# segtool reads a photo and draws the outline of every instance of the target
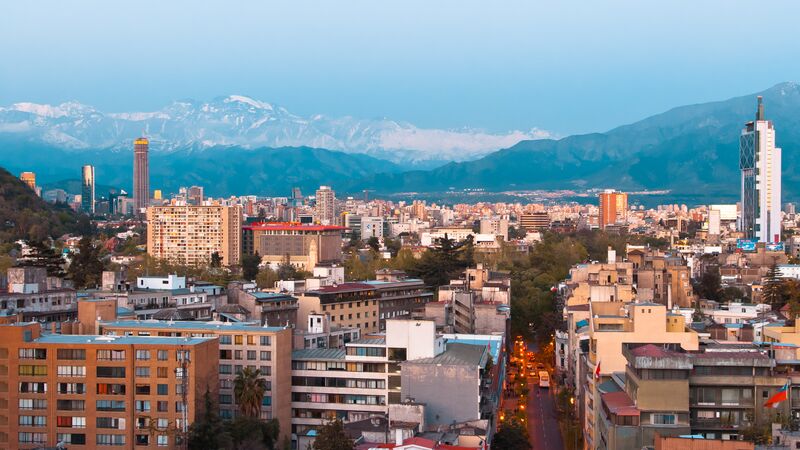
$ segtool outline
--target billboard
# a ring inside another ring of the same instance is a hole
[[[754,239],[737,239],[736,248],[739,250],[746,252],[756,252],[756,245],[758,241]]]
[[[779,242],[777,243],[767,243],[765,246],[766,251],[778,251],[782,252],[785,251],[784,243],[783,242]]]

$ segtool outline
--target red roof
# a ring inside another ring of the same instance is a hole
[[[650,344],[648,344],[632,349],[631,352],[634,356],[651,357],[664,357],[672,355],[674,353],[664,349],[663,347]]]
[[[601,395],[603,401],[611,413],[620,416],[639,416],[639,411],[635,406],[627,393],[623,391],[615,392],[606,393]]]
[[[342,231],[347,229],[346,227],[329,225],[320,225],[302,224],[295,222],[259,222],[243,225],[242,229],[265,231],[313,231]]]

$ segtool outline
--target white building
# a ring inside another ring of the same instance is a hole
[[[315,220],[319,223],[325,225],[334,225],[338,222],[336,220],[335,197],[335,192],[328,186],[321,186],[316,192]]]
[[[759,95],[755,121],[747,122],[740,137],[741,200],[742,208],[740,222],[740,230],[744,233],[746,238],[755,239],[761,242],[779,242],[781,233],[781,175],[781,149],[775,146],[775,130],[772,122],[765,119],[762,99]]]
[[[186,278],[175,274],[170,274],[165,277],[159,276],[151,276],[137,277],[137,281],[136,288],[139,289],[165,290],[182,289],[186,289]]]

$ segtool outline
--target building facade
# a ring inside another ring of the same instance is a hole
[[[262,263],[276,266],[287,262],[294,266],[310,271],[320,262],[338,262],[342,260],[342,234],[346,228],[332,225],[304,225],[297,223],[253,223],[242,227],[242,233],[243,253],[248,254],[258,253],[261,257]]]
[[[609,225],[614,225],[618,223],[624,223],[627,218],[628,200],[626,193],[619,192],[612,190],[606,190],[598,195],[599,199],[599,228],[604,229]]]
[[[134,169],[133,180],[134,186],[133,190],[134,208],[134,213],[140,216],[149,205],[150,199],[149,172],[149,140],[143,137],[134,140]]]
[[[84,165],[82,168],[82,185],[81,208],[86,214],[94,214],[96,202],[95,197],[95,170],[94,166],[88,165]]]
[[[241,227],[242,217],[241,206],[208,205],[194,206],[182,204],[147,207],[147,252],[153,257],[189,265],[204,265],[210,262],[212,254],[216,252],[222,259],[222,265],[229,266],[239,264],[241,256]]]
[[[336,217],[337,219],[335,204],[335,192],[328,186],[321,186],[316,192],[316,197],[315,215],[316,223],[324,225],[337,225]]]

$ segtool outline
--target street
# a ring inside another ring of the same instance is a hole
[[[545,364],[545,370],[551,373],[549,361],[542,361],[535,356],[535,362],[531,363],[529,352],[537,353],[536,344],[519,342],[515,344],[513,357],[517,358],[517,364],[509,364],[509,380],[515,380],[517,385],[521,377],[527,381],[525,391],[520,394],[519,386],[511,387],[503,402],[504,416],[508,417],[517,416],[524,416],[523,422],[527,428],[532,450],[560,450],[564,448],[563,442],[557,417],[555,397],[556,388],[551,376],[551,385],[548,389],[539,387],[539,381],[537,364]],[[532,368],[527,368],[528,364],[532,364]],[[520,406],[519,401],[525,402]]]

